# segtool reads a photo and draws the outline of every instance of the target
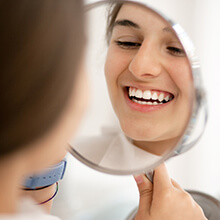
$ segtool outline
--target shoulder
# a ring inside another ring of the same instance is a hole
[[[22,213],[23,214],[19,213],[17,213],[19,214],[7,215],[0,215],[0,220],[39,220],[37,219],[44,220],[61,220],[61,219],[55,216],[54,216],[47,214],[42,214],[44,213],[38,214],[34,214],[26,213],[28,214]]]
[[[24,198],[19,201],[19,203],[18,212],[14,214],[0,215],[0,220],[40,220],[61,220],[61,219],[55,216],[45,213],[43,209],[40,208],[40,206],[37,206],[32,199],[26,198]]]

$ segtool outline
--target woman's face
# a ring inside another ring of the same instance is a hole
[[[191,70],[183,48],[170,25],[148,9],[134,4],[123,4],[115,20],[109,46],[105,67],[105,75],[112,104],[119,120],[122,128],[126,135],[136,141],[148,141],[152,142],[178,138],[182,133],[188,121],[191,112],[193,95],[194,91]]]

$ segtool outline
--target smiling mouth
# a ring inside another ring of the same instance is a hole
[[[160,105],[165,104],[169,102],[173,99],[174,99],[174,95],[170,93],[162,91],[150,90],[145,90],[143,91],[139,89],[132,87],[126,87],[129,98],[131,100],[136,103],[143,105]]]

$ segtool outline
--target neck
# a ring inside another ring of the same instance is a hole
[[[135,141],[134,139],[133,144],[135,145],[143,150],[147,151],[148,152],[156,155],[161,156],[166,153],[172,150],[176,145],[179,139],[179,137],[172,139],[152,142],[148,141]]]
[[[0,213],[2,214],[6,214],[13,213],[17,211],[17,202],[19,198],[19,185],[21,180],[22,174],[22,167],[20,163],[18,162],[17,158],[10,158],[6,158],[0,159],[0,179],[1,177],[0,186],[0,195],[1,193],[0,200]]]

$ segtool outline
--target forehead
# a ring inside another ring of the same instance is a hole
[[[152,28],[163,29],[167,32],[169,32],[173,34],[175,34],[172,28],[168,22],[162,18],[157,14],[148,8],[144,6],[133,3],[126,3],[122,5],[121,9],[120,9],[116,18],[116,21],[123,20],[127,20],[131,21],[136,24],[137,24],[136,28],[139,29],[146,29]]]

